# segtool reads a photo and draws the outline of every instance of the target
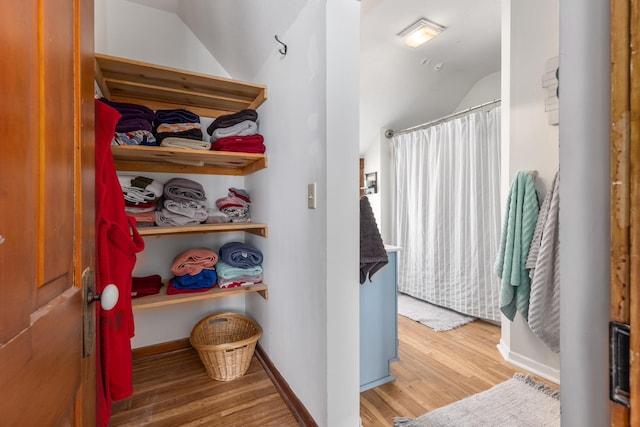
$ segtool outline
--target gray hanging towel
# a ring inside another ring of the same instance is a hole
[[[388,263],[388,257],[371,207],[367,197],[363,196],[360,200],[360,284],[364,284],[368,275],[370,282],[372,276],[385,265]]]
[[[559,271],[559,177],[556,173],[551,190],[547,193],[540,211],[526,265],[531,278],[531,287],[528,323],[533,332],[554,352],[560,352],[560,282]]]

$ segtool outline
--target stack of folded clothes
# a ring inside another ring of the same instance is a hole
[[[208,219],[207,206],[207,202],[204,189],[200,183],[184,178],[173,178],[164,185],[162,209],[155,212],[155,221],[158,226],[179,226],[196,225],[204,222]]]
[[[210,135],[211,147],[212,150],[223,151],[257,153],[265,153],[264,139],[262,135],[258,133],[258,127],[257,123],[258,115],[256,111],[252,109],[247,109],[236,113],[219,117],[214,120],[207,130]]]
[[[118,177],[125,201],[125,212],[136,219],[136,226],[142,227],[147,226],[153,226],[155,222],[155,211],[160,203],[164,188],[164,184],[157,180],[143,176],[119,175]]]
[[[211,144],[203,140],[203,134],[201,128],[200,117],[194,113],[183,109],[175,109],[171,110],[156,110],[154,122],[156,139],[160,145],[164,147],[209,150]]]
[[[171,267],[171,273],[175,275],[169,282],[167,290],[168,295],[184,293],[191,293],[204,292],[212,288],[216,285],[217,278],[215,266],[218,261],[218,255],[212,250],[205,248],[195,248],[184,251],[176,256]]]
[[[263,278],[263,271],[262,267],[263,255],[259,249],[252,247],[241,242],[228,242],[219,249],[219,260],[216,265],[216,269],[218,277],[218,284],[220,288],[228,288],[246,286],[262,282]]]
[[[152,276],[138,277],[132,277],[132,283],[131,298],[137,298],[152,295],[158,294],[163,285],[162,280],[160,275],[150,275]]]
[[[231,187],[229,189],[228,196],[223,198],[217,199],[215,203],[218,209],[229,218],[228,222],[241,223],[247,223],[251,222],[249,209],[251,201],[250,200],[249,193],[244,190]]]
[[[214,206],[207,209],[207,218],[205,223],[210,224],[216,224],[227,223],[231,222],[231,218],[226,214],[220,211],[218,207]]]
[[[112,145],[145,145],[156,146],[158,143],[153,133],[152,125],[155,115],[153,111],[145,106],[131,103],[117,102],[110,101],[105,98],[100,98],[102,102],[114,108],[122,115],[116,126],[115,133]]]

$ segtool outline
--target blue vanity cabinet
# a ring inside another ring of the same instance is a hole
[[[397,306],[397,292],[396,279],[397,275],[396,250],[387,250],[389,262],[382,269],[375,273],[371,282],[367,281],[360,286],[360,393],[395,379],[391,374],[390,363],[398,359]]]

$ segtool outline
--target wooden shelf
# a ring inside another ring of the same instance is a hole
[[[154,110],[161,109],[186,109],[204,117],[214,118],[246,109],[257,109],[266,99],[266,86],[182,70],[95,53],[95,77],[104,97],[112,101],[142,104]]]
[[[111,146],[116,169],[122,171],[206,174],[243,176],[267,168],[267,156],[262,154],[183,149],[175,149],[163,147],[133,145]]]
[[[202,233],[242,231],[264,237],[268,237],[268,229],[266,224],[250,223],[225,223],[221,224],[204,224],[189,226],[177,226],[173,227],[169,226],[163,227],[158,226],[140,227],[137,230],[141,236],[159,236],[177,234]]]
[[[257,293],[262,296],[265,300],[268,299],[268,287],[262,283],[249,286],[226,289],[214,288],[209,291],[200,293],[189,293],[173,295],[166,295],[167,286],[163,286],[159,294],[138,298],[132,299],[132,309],[139,310],[170,305],[202,300],[229,296],[234,295],[252,293]]]
[[[115,102],[125,102],[144,105],[153,110],[164,109],[185,109],[203,117],[214,118],[248,109],[257,109],[266,99],[266,87],[236,80],[191,72],[107,55],[95,54],[95,79],[104,97]],[[131,172],[151,172],[181,174],[204,174],[245,176],[267,167],[267,157],[263,154],[227,152],[146,146],[111,146],[116,170]],[[268,288],[263,283],[246,287],[226,289],[215,288],[207,292],[172,295],[167,295],[165,285],[159,294],[132,300],[133,309],[137,310],[240,294],[257,293],[267,300]],[[204,224],[182,227],[139,227],[138,232],[143,236],[161,236],[177,234],[243,231],[267,238],[267,228],[266,224],[244,223],[226,223],[222,224]]]

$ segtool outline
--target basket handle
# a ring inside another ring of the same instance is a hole
[[[245,346],[234,347],[236,348],[228,349],[224,350],[225,353],[232,352],[240,350],[245,349],[249,346],[247,345],[243,345]]]
[[[209,320],[208,325],[210,326],[219,323],[225,323],[229,321],[229,319],[225,317],[221,318],[216,318]]]

